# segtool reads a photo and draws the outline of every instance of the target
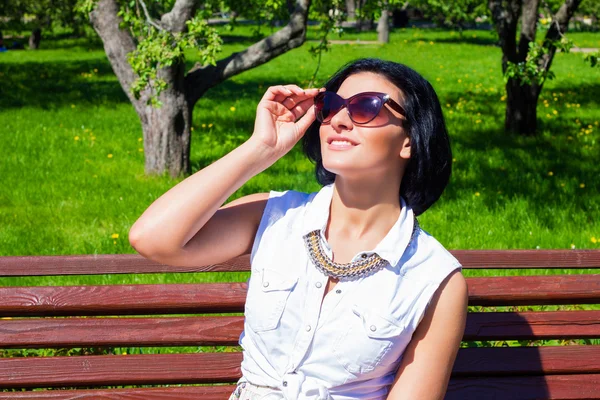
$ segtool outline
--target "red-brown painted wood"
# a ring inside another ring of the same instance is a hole
[[[34,318],[7,320],[0,320],[0,348],[60,348],[122,346],[188,346],[211,345],[237,345],[240,334],[243,329],[243,317],[227,317],[220,317],[112,318]]]
[[[34,318],[0,320],[0,348],[58,348],[120,346],[182,346],[205,345],[236,345],[243,328],[243,317],[176,317],[154,318]],[[600,311],[552,311],[550,312],[495,312],[469,313],[463,340],[469,341],[482,340],[516,340],[600,338]]]
[[[48,316],[71,315],[115,315],[205,313],[243,312],[247,286],[245,282],[239,283],[137,285],[74,286],[24,287],[0,287],[0,316]]]
[[[585,373],[600,373],[600,345],[573,345],[569,346],[517,347],[489,347],[460,349],[452,372],[452,376],[487,376],[516,375],[540,375],[544,374],[551,375]]]
[[[571,375],[522,376],[471,378],[454,378],[450,380],[445,400],[489,400],[493,399],[506,400],[600,400],[600,374],[578,374]]]
[[[117,315],[190,313],[243,312],[246,294],[247,284],[243,283],[143,285],[23,287],[0,287],[0,316]],[[584,275],[524,276],[468,278],[470,305],[501,306],[506,305],[565,304],[600,304],[600,274]]]
[[[127,355],[121,356],[89,356],[55,357],[0,358],[0,388],[15,388],[89,386],[136,385],[203,383],[229,383],[237,381],[241,375],[240,366],[242,359],[241,353],[200,353],[196,354]]]
[[[235,388],[235,385],[222,385],[218,386],[197,386],[150,388],[114,389],[58,390],[33,391],[23,392],[0,392],[0,400],[46,400],[96,400],[100,399],[105,400],[227,400]]]
[[[585,275],[565,275],[531,276],[481,277],[467,279],[469,291],[469,305],[498,306],[509,305],[580,304],[600,304],[600,274],[587,274]]]
[[[203,353],[199,354],[173,354],[151,355],[59,357],[35,358],[0,358],[0,376],[6,377],[0,381],[0,388],[123,385],[141,385],[191,383],[235,382],[240,376],[241,353]],[[460,349],[453,371],[453,377],[528,375],[554,375],[563,374],[600,373],[600,346],[556,346],[558,347],[486,348],[476,348]]]
[[[163,265],[146,259],[136,254],[125,254],[111,255],[40,256],[22,256],[0,257],[0,276],[30,276],[63,275],[119,274],[134,273],[202,272],[222,272],[249,271],[249,256],[245,255],[222,263],[212,265],[188,267]],[[528,268],[600,268],[600,251],[596,250],[454,250],[450,252],[468,269],[493,268],[501,269]]]
[[[464,337],[464,341],[499,340],[570,339],[583,338],[600,338],[600,310],[592,311],[558,311],[536,312],[472,312],[468,314]]]

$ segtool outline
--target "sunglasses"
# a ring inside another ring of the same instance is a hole
[[[365,124],[373,120],[379,113],[384,104],[388,104],[393,109],[405,117],[405,110],[387,94],[376,92],[364,92],[356,94],[347,99],[342,98],[338,94],[328,91],[319,93],[315,98],[314,102],[316,110],[316,117],[319,122],[326,123],[330,121],[334,115],[338,113],[345,106],[352,121],[357,124]]]

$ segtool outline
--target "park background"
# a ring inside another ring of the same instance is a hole
[[[538,131],[536,136],[523,136],[504,132],[506,98],[497,33],[487,24],[461,29],[432,26],[431,21],[412,21],[405,27],[391,30],[389,43],[378,44],[375,30],[358,31],[349,24],[340,36],[331,34],[329,50],[323,53],[314,85],[319,86],[343,64],[360,57],[377,57],[407,64],[429,79],[440,97],[453,149],[453,175],[440,201],[419,218],[421,226],[449,249],[596,249],[600,247],[600,180],[598,174],[600,127],[600,68],[591,68],[580,52],[557,53],[551,68],[557,78],[546,81],[538,103]],[[144,174],[144,146],[139,118],[118,82],[97,35],[88,27],[79,35],[66,28],[45,33],[37,51],[17,50],[0,53],[0,168],[2,179],[0,191],[0,256],[135,253],[127,239],[131,225],[153,201],[184,178]],[[265,64],[235,76],[209,90],[194,107],[190,158],[193,174],[244,142],[252,133],[256,105],[269,85],[292,83],[307,86],[318,62],[310,48],[321,39],[318,26],[309,24],[305,43]],[[312,165],[304,156],[299,146],[235,193],[230,200],[250,193],[292,189],[307,192],[319,190]],[[247,274],[162,274],[73,277],[0,278],[0,285],[53,285],[97,283],[143,283],[236,280],[247,280]],[[219,59],[242,49],[280,29],[275,24],[259,27],[241,23],[231,31],[227,25],[217,26],[224,41]],[[578,48],[600,48],[600,32],[596,29],[574,29],[567,34]],[[188,70],[200,57],[191,49],[184,54]],[[4,32],[6,38],[26,41],[26,31]],[[500,274],[504,271],[468,271],[469,275]],[[558,270],[552,273],[584,273],[592,271]],[[531,270],[522,273],[543,274],[547,271]]]

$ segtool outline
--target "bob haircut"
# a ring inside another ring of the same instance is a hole
[[[352,75],[363,72],[371,72],[383,76],[400,89],[404,96],[405,122],[403,126],[411,142],[411,156],[402,179],[399,195],[403,197],[416,215],[420,215],[438,200],[448,183],[451,173],[452,155],[447,131],[438,97],[430,83],[414,70],[402,64],[373,58],[362,58],[347,64],[335,73],[325,85],[327,91],[337,92],[345,79]],[[323,168],[319,130],[321,124],[316,120],[308,129],[303,139],[303,149],[308,158],[316,163],[316,176],[319,183],[325,185],[333,183],[336,175]]]

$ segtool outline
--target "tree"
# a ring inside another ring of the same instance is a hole
[[[489,13],[484,0],[413,0],[412,5],[420,9],[426,17],[430,19],[440,26],[458,29],[461,36],[464,28],[468,25],[475,24],[478,18],[487,18]]]
[[[564,35],[567,30],[569,21],[577,9],[582,0],[565,0],[554,13],[544,1],[544,12],[549,15],[549,19],[539,20],[541,0],[489,0],[489,6],[495,26],[499,36],[500,46],[502,50],[502,69],[506,79],[506,88],[507,102],[505,118],[505,130],[525,135],[535,135],[537,127],[537,117],[536,110],[537,102],[545,80],[554,77],[550,69],[557,49],[568,51],[571,45]],[[539,24],[547,30],[542,44],[536,42],[536,33]],[[517,42],[517,30],[520,24],[520,30],[519,41]]]
[[[215,60],[222,41],[215,29],[208,25],[207,20],[215,10],[223,7],[220,1],[204,1],[200,7],[198,0],[173,0],[146,4],[143,0],[83,0],[78,9],[89,14],[92,25],[102,40],[110,63],[123,89],[132,103],[141,121],[145,151],[145,171],[149,174],[158,174],[168,171],[171,176],[190,173],[190,137],[193,109],[198,100],[212,87],[237,74],[260,65],[300,45],[305,41],[307,18],[311,0],[296,0],[287,25],[273,34],[255,43],[244,50],[222,59]],[[277,17],[286,10],[285,3],[273,0],[269,11],[261,0],[247,1],[238,0],[227,3],[230,10],[236,14],[249,13],[257,19]],[[193,47],[199,50],[202,61],[186,72],[184,50]]]

